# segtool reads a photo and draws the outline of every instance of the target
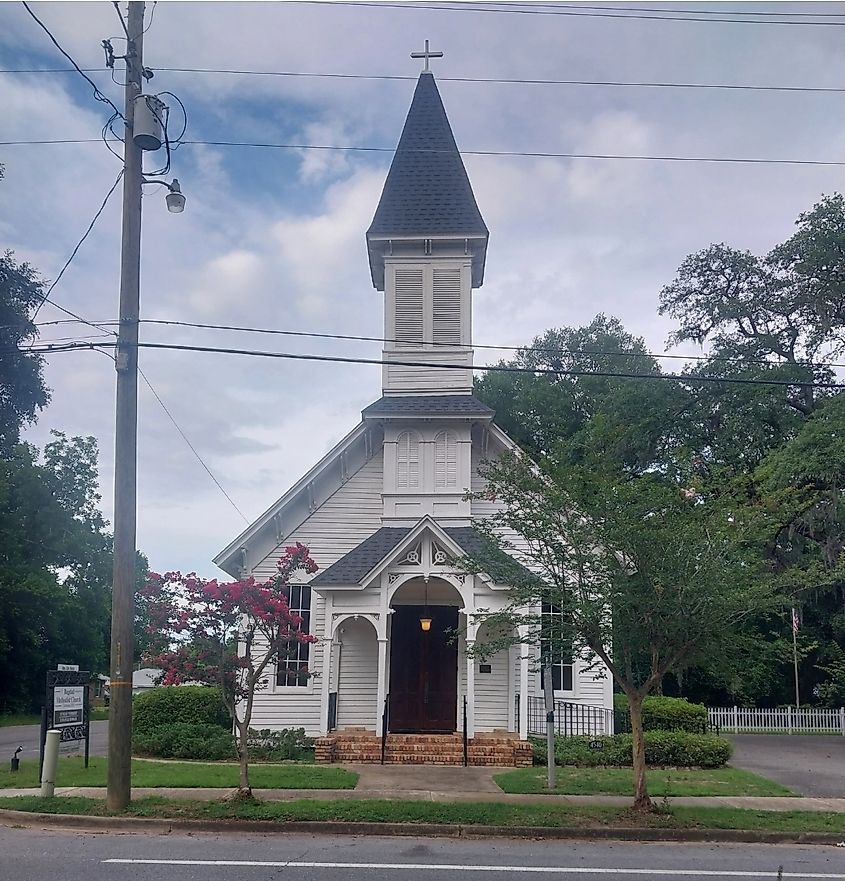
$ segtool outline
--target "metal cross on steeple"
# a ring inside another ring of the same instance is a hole
[[[424,72],[430,72],[429,61],[432,58],[442,58],[445,53],[438,51],[430,51],[429,46],[429,40],[426,39],[424,43],[425,47],[423,52],[412,52],[410,57],[414,59],[424,59],[425,61]]]

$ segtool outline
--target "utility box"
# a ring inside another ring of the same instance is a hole
[[[160,99],[153,95],[140,95],[135,100],[134,110],[133,139],[135,143],[142,151],[155,151],[161,148],[163,141],[164,121],[167,107]]]

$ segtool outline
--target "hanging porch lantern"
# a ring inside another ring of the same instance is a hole
[[[433,619],[428,609],[427,594],[427,581],[425,587],[425,602],[423,612],[419,620],[421,629],[425,633],[430,631]]]

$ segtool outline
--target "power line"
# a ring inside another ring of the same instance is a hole
[[[32,10],[26,0],[22,0],[22,4],[28,13],[42,29],[57,49],[71,64],[74,70],[80,74],[92,87],[95,99],[110,106],[116,115],[122,119],[126,119],[114,103],[106,96],[102,93],[96,84],[82,69],[68,53],[59,43],[55,37],[44,23]]]
[[[439,82],[520,85],[542,85],[679,89],[811,93],[845,93],[845,87],[801,86],[671,82],[565,79],[437,76]],[[156,72],[291,78],[322,78],[340,80],[397,81],[416,81],[418,76],[408,75],[367,74],[297,71],[274,71],[262,70],[176,67],[157,67]],[[25,74],[44,73],[53,74],[74,72],[73,68],[47,69],[43,68],[0,69],[0,74]],[[98,67],[85,72],[102,73]]]
[[[226,354],[275,359],[315,362],[417,367],[479,372],[514,373],[520,374],[650,380],[675,381],[685,383],[705,383],[796,387],[820,389],[845,389],[845,383],[829,382],[804,382],[793,380],[703,376],[690,374],[636,373],[617,371],[595,371],[572,369],[535,368],[494,365],[481,366],[461,364],[439,363],[433,365],[429,362],[409,359],[373,359],[343,356],[318,355],[205,346],[148,342],[138,342],[138,348],[201,353]],[[38,351],[47,352],[70,351],[82,348],[96,349],[104,346],[113,347],[114,343],[87,342],[75,344],[71,343],[51,348],[47,347]]]
[[[845,18],[845,13],[787,12],[780,12],[765,10],[694,10],[660,7],[655,8],[641,7],[593,6],[584,4],[548,3],[532,3],[532,7],[541,8],[581,9],[594,10],[623,11],[635,13],[642,12],[651,12],[714,16],[718,15],[743,16],[757,16],[797,18],[803,17],[812,18]],[[502,2],[497,1],[494,5],[506,7],[524,6],[524,3]]]
[[[92,219],[84,233],[76,245],[62,268],[55,279],[50,285],[46,293],[42,297],[41,301],[36,308],[30,320],[34,322],[41,309],[45,302],[51,302],[52,305],[57,306],[48,298],[75,257],[81,247],[93,229],[97,221],[103,212],[111,196],[116,189],[125,171],[121,169],[99,208]],[[74,315],[74,319],[81,320],[78,316]]]
[[[441,3],[434,5],[423,5],[411,3],[379,2],[362,2],[362,0],[297,0],[311,5],[405,9],[437,11],[488,13],[511,15],[566,16],[576,17],[662,21],[673,21],[809,27],[828,27],[845,26],[845,22],[748,19],[713,17],[643,14],[628,14],[620,12],[579,11],[569,8],[532,8],[520,9],[473,5],[469,6],[448,5]]]
[[[525,345],[520,346],[474,343],[470,348],[532,353],[549,354],[572,358],[583,356],[664,359],[703,362],[723,362],[741,365],[783,366],[783,363],[733,356],[658,354],[647,352],[624,350],[615,352],[595,350],[564,351],[560,348]],[[141,319],[142,323],[169,326],[310,338],[350,341],[371,342],[453,348],[453,344],[430,340],[399,340],[395,338],[253,327],[249,326],[214,324],[167,319]],[[805,362],[799,366],[810,368],[845,368],[845,364],[821,362]]]
[[[796,166],[839,167],[845,166],[845,161],[748,157],[705,157],[582,153],[534,151],[459,150],[461,156],[493,156],[560,159],[621,160],[684,163],[737,164]],[[224,141],[212,140],[186,140],[181,142],[184,146],[213,146],[233,148],[252,148],[298,150],[334,151],[395,154],[397,148],[391,147],[339,145],[324,145],[289,143]],[[64,139],[48,140],[33,140],[0,141],[0,146],[46,145],[100,143],[98,139]],[[430,154],[453,151],[419,148],[408,148],[402,152]]]
[[[251,523],[221,484],[217,478],[210,469],[176,420],[142,369],[139,367],[139,373],[147,386],[178,432],[202,467],[231,505],[247,524]]]
[[[584,349],[574,351],[553,347],[536,346],[531,344],[518,345],[474,343],[468,348],[502,351],[543,354],[551,354],[562,358],[597,357],[634,358],[660,360],[675,360],[687,362],[723,363],[742,367],[752,365],[772,368],[787,366],[787,362],[776,362],[761,358],[749,358],[738,356],[664,354],[623,349],[615,351]],[[433,340],[399,340],[395,338],[246,326],[204,323],[169,319],[141,319],[141,323],[157,325],[295,337],[347,341],[387,343],[431,347],[453,347],[453,343],[445,343]],[[809,361],[796,362],[796,366],[809,369],[845,369],[845,363]],[[73,323],[75,319],[61,319],[53,321],[37,323],[39,327],[64,323]],[[118,320],[108,320],[95,323],[99,326],[118,325]],[[67,337],[62,340],[87,339],[89,338]]]

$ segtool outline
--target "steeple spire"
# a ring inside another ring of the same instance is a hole
[[[433,75],[425,70],[419,78],[403,130],[367,237],[374,286],[383,289],[384,270],[383,257],[393,240],[460,240],[473,255],[473,287],[479,287],[482,281],[488,231],[479,210]],[[423,57],[436,56],[427,49],[425,53],[414,53]]]

